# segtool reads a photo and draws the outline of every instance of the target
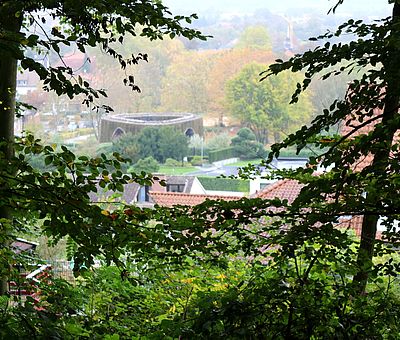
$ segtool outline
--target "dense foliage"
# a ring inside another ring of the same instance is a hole
[[[309,144],[329,149],[317,157],[311,157],[308,167],[291,171],[278,171],[272,176],[294,179],[302,184],[301,193],[293,200],[245,198],[236,201],[208,200],[194,207],[180,206],[169,208],[141,209],[133,205],[105,202],[92,203],[90,197],[99,187],[107,191],[122,191],[125,184],[133,182],[149,186],[155,179],[144,174],[124,174],[120,169],[125,160],[118,154],[108,159],[104,154],[96,158],[76,157],[66,146],[57,151],[28,135],[14,144],[2,144],[0,163],[1,213],[0,253],[2,278],[11,275],[20,259],[11,251],[9,244],[18,233],[32,227],[49,236],[53,243],[69,235],[75,275],[82,280],[82,292],[64,283],[45,284],[42,288],[42,309],[37,309],[29,298],[24,305],[13,306],[9,297],[1,297],[1,336],[8,338],[104,338],[112,339],[142,337],[165,338],[268,338],[272,339],[349,338],[397,338],[400,330],[398,231],[400,181],[399,150],[395,136],[400,127],[399,108],[400,79],[398,35],[399,31],[400,3],[394,2],[393,18],[370,24],[350,20],[333,33],[320,37],[330,39],[343,33],[355,35],[356,40],[345,44],[326,44],[306,53],[270,66],[267,77],[287,69],[294,71],[304,70],[305,80],[296,87],[292,102],[306,88],[317,73],[346,59],[348,66],[341,66],[337,72],[356,70],[371,64],[359,80],[351,83],[348,97],[336,102],[314,119],[310,127],[303,128],[272,148],[270,159],[279,155],[281,147],[296,145],[298,151]],[[85,1],[64,3],[54,1],[54,12],[66,17],[67,22],[88,24],[87,20],[104,30],[96,15],[106,14],[105,25],[118,19],[113,13],[122,14],[133,6],[163,6],[156,2],[96,2],[89,9]],[[86,33],[89,40],[76,42],[84,45],[102,41],[103,36],[85,26],[76,25],[79,33]],[[40,155],[50,170],[42,172],[31,167],[27,159],[29,154]],[[346,222],[362,218],[360,241],[349,231]],[[97,258],[106,265],[115,264],[117,268],[105,269],[88,276]],[[341,136],[327,134],[341,120],[349,130]],[[115,22],[117,32],[132,29],[129,22]],[[377,237],[378,222],[383,227],[382,238]],[[370,161],[361,168],[354,165],[366,159]],[[180,32],[176,21],[165,20]],[[371,123],[376,123],[365,133],[361,129]],[[4,13],[0,12],[0,23],[4,29]],[[39,2],[28,2],[37,11]],[[5,2],[9,6],[27,2]],[[318,165],[330,170],[316,171]],[[60,79],[53,81],[56,90]],[[148,20],[134,12],[143,22]],[[148,31],[151,37],[159,32]],[[30,7],[22,7],[29,14]]]
[[[174,159],[178,161],[182,161],[184,157],[188,155],[189,149],[189,140],[182,132],[170,127],[152,128],[154,127],[146,127],[135,135],[129,133],[113,141],[112,150],[130,158],[134,163],[141,159],[151,157],[163,164],[168,158]]]
[[[145,172],[146,173],[153,173],[157,172],[159,168],[159,163],[152,157],[151,156],[141,159],[139,159],[137,163],[134,164],[131,169],[132,170],[137,173]]]

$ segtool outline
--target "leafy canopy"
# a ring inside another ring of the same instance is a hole
[[[258,142],[265,143],[269,141],[269,135],[274,135],[275,142],[279,142],[280,136],[285,135],[297,129],[300,125],[308,122],[312,114],[312,106],[308,95],[305,95],[300,101],[298,105],[289,105],[290,97],[290,93],[288,89],[294,86],[301,78],[292,75],[288,73],[281,74],[276,77],[271,77],[260,83],[259,80],[259,75],[265,68],[264,64],[252,63],[243,68],[239,74],[227,82],[226,91],[227,103],[232,115],[240,120],[242,124],[250,128],[256,136]]]

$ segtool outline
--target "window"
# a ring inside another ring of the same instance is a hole
[[[150,201],[149,192],[149,186],[141,186],[137,195],[137,202],[148,202]]]
[[[184,184],[167,184],[167,192],[184,192],[185,186]]]

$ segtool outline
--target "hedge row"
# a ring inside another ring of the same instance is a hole
[[[212,163],[218,161],[236,157],[236,155],[235,151],[233,147],[227,147],[229,148],[220,149],[212,151],[209,151],[208,155],[209,157],[209,162]]]
[[[224,191],[243,192],[248,193],[250,188],[250,180],[232,179],[227,178],[205,177],[198,177],[199,181],[203,186],[205,190],[220,191]]]

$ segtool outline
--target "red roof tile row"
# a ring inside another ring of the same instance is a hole
[[[229,201],[238,200],[243,197],[237,196],[229,196],[215,195],[193,194],[184,193],[164,192],[149,192],[149,193],[155,204],[162,206],[169,207],[176,205],[183,205],[194,206],[203,203],[206,199],[215,200],[222,200]]]

